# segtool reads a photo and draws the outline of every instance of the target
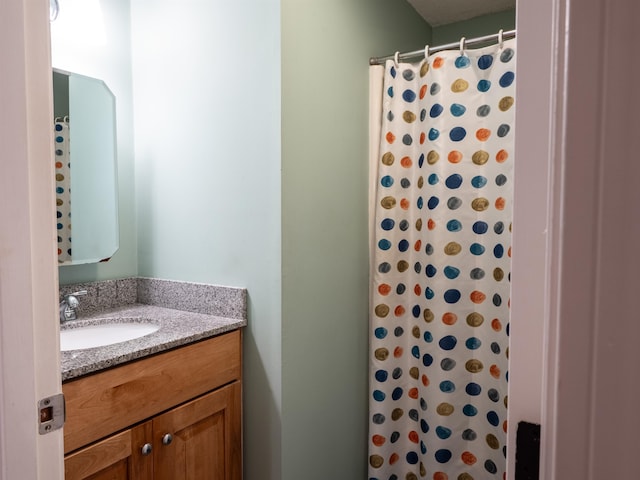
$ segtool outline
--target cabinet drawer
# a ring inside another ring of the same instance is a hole
[[[62,384],[65,397],[67,420],[64,427],[64,448],[67,453],[157,414],[230,382],[241,378],[241,334],[239,330],[216,337],[101,372]]]

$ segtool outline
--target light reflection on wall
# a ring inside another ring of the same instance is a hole
[[[106,45],[106,38],[104,22],[100,0],[59,0],[59,10],[57,18],[51,24],[51,32],[52,40],[58,43],[74,44],[76,47],[82,45],[87,48]]]

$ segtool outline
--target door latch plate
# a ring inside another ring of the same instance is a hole
[[[64,395],[62,393],[41,399],[38,403],[39,421],[39,432],[41,435],[49,433],[61,428],[64,424],[65,420],[65,402]]]

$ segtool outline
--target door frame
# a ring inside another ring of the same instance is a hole
[[[52,90],[48,6],[47,0],[11,0],[3,2],[0,17],[0,64],[0,138],[2,165],[0,180],[0,207],[4,221],[0,230],[0,479],[63,479],[63,444],[62,429],[41,436],[38,431],[39,410],[37,400],[61,393],[57,300],[57,265],[55,224],[52,112]]]

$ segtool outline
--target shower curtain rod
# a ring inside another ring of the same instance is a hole
[[[499,40],[500,33],[493,34],[464,40],[464,46],[468,47],[495,41]],[[433,47],[429,47],[429,54],[441,51],[460,47],[460,41]],[[405,60],[411,58],[425,55],[425,47],[421,50],[398,54],[398,60]],[[381,57],[371,57],[369,61],[369,65],[380,65],[384,64],[386,60],[395,58],[395,54]],[[515,38],[516,34],[516,30],[512,30],[501,33],[504,40]]]

